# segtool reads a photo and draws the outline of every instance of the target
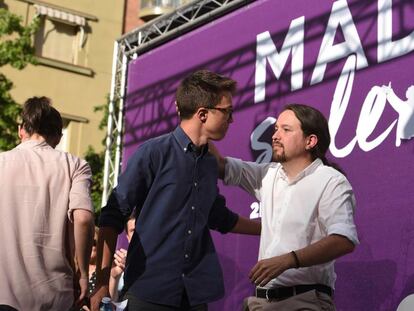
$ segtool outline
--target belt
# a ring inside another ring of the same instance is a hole
[[[309,291],[314,290],[324,293],[332,297],[333,295],[333,290],[328,286],[320,284],[312,284],[308,285],[300,285],[289,287],[277,287],[269,289],[263,288],[256,288],[255,296],[259,298],[264,298],[268,300],[272,300],[273,299],[278,300],[282,300],[290,297],[296,295],[304,293]]]

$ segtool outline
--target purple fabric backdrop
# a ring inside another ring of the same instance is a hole
[[[217,144],[223,154],[242,158],[247,160],[268,159],[271,123],[265,125],[262,132],[258,126],[268,117],[275,117],[285,104],[295,102],[309,104],[319,109],[329,118],[333,141],[330,150],[330,157],[344,168],[355,191],[357,202],[356,218],[361,244],[354,253],[338,260],[336,270],[338,275],[336,301],[338,310],[395,310],[403,298],[414,291],[414,215],[411,210],[414,201],[413,180],[414,141],[397,139],[399,131],[414,135],[414,112],[414,92],[406,98],[406,91],[414,82],[414,7],[411,1],[321,1],[296,0],[286,1],[264,0],[255,2],[140,56],[129,64],[128,89],[126,112],[126,134],[124,140],[124,165],[139,144],[151,137],[162,134],[174,128],[178,123],[173,102],[175,90],[182,77],[195,70],[205,68],[230,76],[239,82],[239,91],[233,102],[235,108],[234,121],[224,141]],[[210,310],[240,310],[243,298],[251,294],[253,289],[247,278],[248,273],[257,260],[258,237],[213,234],[225,276],[226,290],[225,298],[210,305]],[[220,186],[230,208],[243,215],[255,217],[255,199],[236,188]],[[382,85],[390,86],[388,101]]]

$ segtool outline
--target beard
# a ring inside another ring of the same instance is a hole
[[[278,162],[281,163],[286,162],[286,154],[285,154],[283,145],[279,143],[277,146],[282,149],[281,153],[278,154],[275,150],[273,144],[273,158],[274,162]]]
[[[281,153],[283,154],[279,154],[273,153],[273,158],[274,162],[277,162],[282,163],[286,162],[286,156],[284,152]]]

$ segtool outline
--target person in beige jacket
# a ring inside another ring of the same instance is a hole
[[[69,310],[77,300],[83,299],[87,292],[89,260],[93,238],[93,208],[90,195],[91,171],[87,162],[71,154],[53,149],[59,142],[62,135],[62,119],[58,111],[52,107],[49,99],[45,97],[34,97],[27,100],[22,110],[22,123],[19,129],[20,144],[12,150],[0,154],[0,255],[0,310],[64,310]],[[75,276],[74,265],[75,253],[79,274]]]

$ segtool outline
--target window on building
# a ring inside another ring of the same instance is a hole
[[[59,10],[39,5],[35,5],[36,13],[42,18],[40,28],[35,37],[35,46],[37,56],[48,58],[76,65],[83,65],[78,63],[78,56],[85,43],[85,34],[84,27],[86,23],[85,18]]]
[[[76,27],[45,18],[43,19],[41,28],[37,34],[35,42],[36,52],[38,56],[54,59],[73,64],[77,64],[77,31]]]

